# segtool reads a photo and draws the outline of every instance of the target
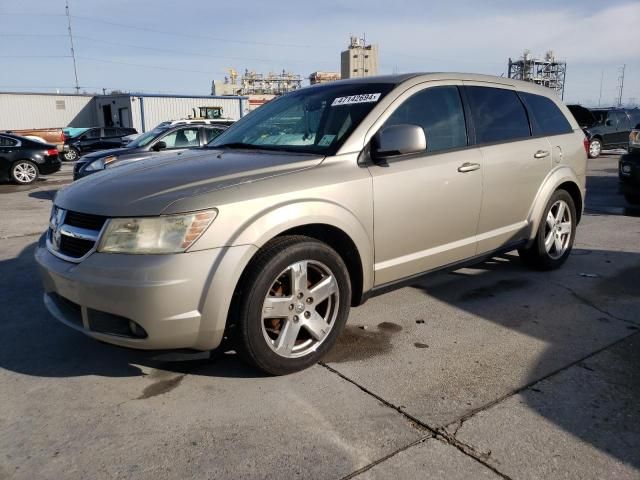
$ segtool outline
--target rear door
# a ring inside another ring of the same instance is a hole
[[[485,253],[522,240],[528,234],[528,215],[541,184],[550,171],[552,163],[551,145],[545,136],[532,137],[527,111],[516,90],[508,86],[478,82],[464,82],[466,95],[471,109],[476,142],[480,147],[483,169],[483,194],[478,229],[478,253]]]
[[[476,230],[480,208],[482,189],[482,176],[479,151],[468,144],[464,110],[458,86],[449,82],[431,82],[410,88],[390,106],[390,116],[385,112],[376,130],[399,124],[411,124],[420,126],[426,131],[427,151],[388,158],[386,166],[374,165],[369,167],[373,183],[374,206],[375,284],[379,286],[474,256],[476,251]]]
[[[81,152],[84,153],[94,151],[100,149],[101,134],[102,128],[92,128],[83,133],[79,138],[79,143],[78,145]]]
[[[0,135],[0,161],[2,164],[0,167],[3,171],[8,171],[12,162],[18,159],[19,141],[13,138]]]
[[[100,149],[107,149],[118,148],[122,146],[121,136],[121,129],[114,127],[105,127],[103,130],[100,143]]]

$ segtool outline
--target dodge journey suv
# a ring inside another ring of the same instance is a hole
[[[182,153],[180,157],[146,160],[91,175],[61,190],[55,197],[48,230],[35,252],[45,287],[44,301],[51,314],[67,325],[99,340],[133,348],[211,350],[227,342],[251,363],[271,374],[284,374],[311,366],[330,350],[347,321],[349,310],[374,295],[415,280],[422,274],[479,261],[501,251],[517,249],[525,264],[542,271],[559,267],[569,256],[584,203],[587,142],[578,124],[553,91],[532,84],[488,76],[438,73],[363,78],[313,86],[287,94],[252,112],[201,149]]]

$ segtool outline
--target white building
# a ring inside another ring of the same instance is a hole
[[[200,96],[145,94],[75,95],[39,93],[0,93],[0,130],[47,128],[108,126],[134,127],[140,133],[151,129],[162,121],[193,117],[199,115],[199,107],[222,107],[222,117],[238,121],[249,109],[248,98],[239,96]]]

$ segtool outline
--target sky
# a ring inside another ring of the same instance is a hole
[[[507,75],[509,57],[517,59],[526,48],[540,57],[549,49],[568,64],[564,101],[592,106],[615,104],[620,67],[626,64],[623,103],[640,104],[640,0],[538,0],[534,2],[499,0],[474,1],[378,0],[318,0],[314,1],[206,0],[69,0],[79,83],[84,92],[119,90],[152,93],[210,94],[212,79],[222,79],[230,66],[243,73],[246,68],[261,73],[288,71],[307,77],[314,71],[339,71],[340,51],[346,47],[350,34],[366,37],[367,41],[380,46],[380,74],[420,71],[449,71]],[[0,0],[0,59],[0,91],[72,91],[75,83],[63,0]]]

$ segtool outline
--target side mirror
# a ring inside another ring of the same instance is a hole
[[[611,119],[607,119],[605,123],[606,126],[612,126],[612,121]]]
[[[153,150],[157,152],[161,150],[166,149],[167,147],[166,143],[163,141],[158,141],[152,148]]]
[[[384,160],[389,157],[406,154],[424,152],[427,147],[426,137],[423,128],[417,125],[407,124],[400,124],[386,127],[377,132],[373,139],[371,149],[371,156],[374,161]]]

